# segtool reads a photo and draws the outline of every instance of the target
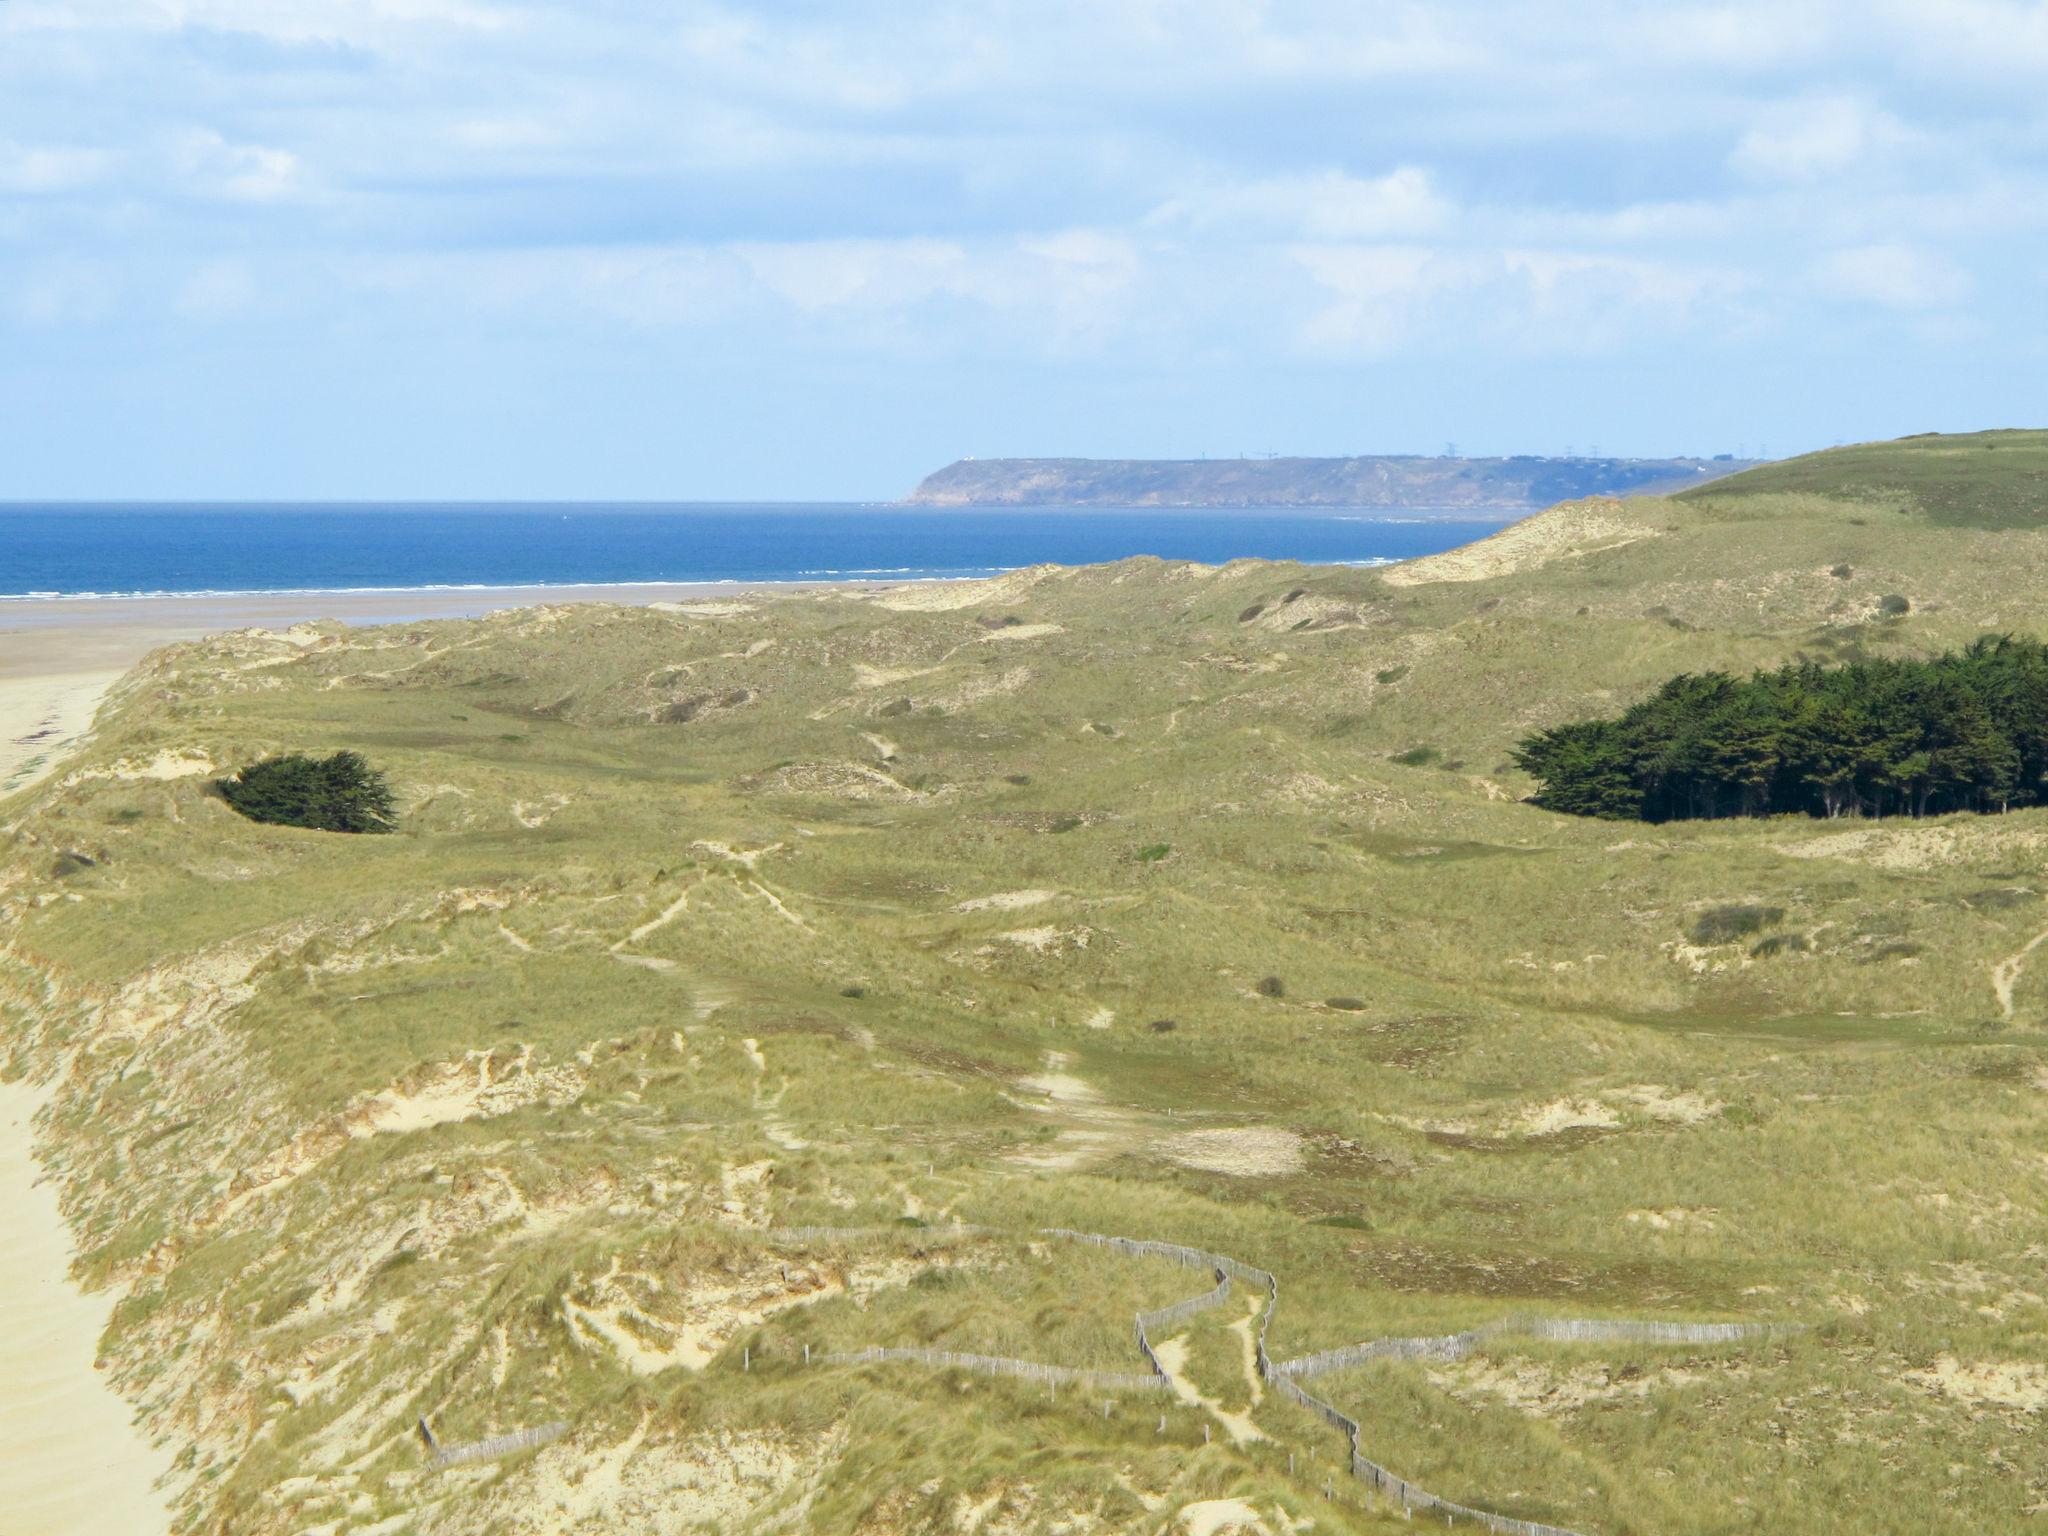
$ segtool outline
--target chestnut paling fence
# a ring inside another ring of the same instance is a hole
[[[564,1421],[557,1421],[460,1445],[447,1447],[434,1446],[428,1464],[436,1470],[460,1464],[493,1458],[544,1445],[566,1434],[570,1426]]]
[[[1134,1323],[1137,1345],[1155,1374],[1150,1378],[1084,1371],[1018,1360],[915,1349],[868,1350],[820,1357],[827,1362],[850,1363],[897,1359],[1046,1381],[1082,1381],[1101,1389],[1113,1381],[1132,1387],[1149,1380],[1155,1388],[1171,1385],[1152,1345],[1151,1332],[1172,1327],[1227,1301],[1235,1282],[1266,1293],[1256,1335],[1256,1364],[1261,1377],[1279,1395],[1314,1413],[1347,1438],[1350,1474],[1409,1511],[1426,1511],[1452,1521],[1468,1521],[1505,1536],[1582,1536],[1568,1528],[1518,1518],[1444,1499],[1402,1478],[1364,1454],[1361,1424],[1300,1385],[1303,1380],[1379,1359],[1458,1359],[1496,1338],[1519,1337],[1562,1342],[1623,1342],[1653,1344],[1724,1344],[1798,1331],[1798,1325],[1662,1322],[1514,1317],[1451,1335],[1378,1339],[1281,1362],[1272,1361],[1265,1341],[1280,1295],[1277,1278],[1270,1272],[1231,1257],[1171,1243],[1048,1228],[1039,1235],[1099,1247],[1127,1256],[1157,1258],[1214,1274],[1215,1288],[1158,1309],[1137,1313]]]
[[[1172,1387],[1150,1337],[1228,1301],[1235,1283],[1266,1295],[1255,1337],[1256,1370],[1276,1394],[1310,1411],[1347,1438],[1349,1474],[1405,1508],[1474,1523],[1505,1536],[1582,1536],[1569,1528],[1525,1520],[1445,1499],[1409,1482],[1364,1454],[1361,1424],[1301,1385],[1304,1380],[1377,1360],[1462,1358],[1494,1338],[1517,1337],[1564,1342],[1622,1342],[1652,1344],[1724,1344],[1799,1331],[1799,1325],[1665,1322],[1509,1317],[1469,1331],[1446,1335],[1381,1338],[1275,1363],[1267,1351],[1267,1337],[1280,1292],[1275,1274],[1231,1257],[1173,1243],[1047,1228],[1040,1236],[1101,1248],[1128,1257],[1160,1259],[1213,1275],[1214,1287],[1163,1307],[1139,1312],[1134,1317],[1135,1341],[1151,1372],[1125,1373],[918,1347],[875,1347],[820,1355],[816,1363],[851,1365],[902,1362],[1102,1391],[1159,1392]],[[438,1469],[544,1445],[567,1433],[568,1424],[556,1422],[451,1447],[431,1443],[430,1465]],[[894,1227],[797,1227],[773,1229],[763,1235],[773,1242],[849,1241],[912,1234],[921,1239],[994,1235],[994,1228],[958,1226],[929,1229]]]

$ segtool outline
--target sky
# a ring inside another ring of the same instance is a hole
[[[0,498],[890,499],[958,456],[1213,457],[1268,453],[1785,453],[1910,432],[2048,422],[2048,4],[2001,0],[1621,4],[1595,0],[868,0],[868,4],[445,0],[0,0]]]

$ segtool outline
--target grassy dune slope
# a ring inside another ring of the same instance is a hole
[[[1879,503],[1898,508],[1939,526],[1981,529],[2037,529],[2048,524],[2048,430],[2001,430],[1967,434],[1929,434],[1893,441],[1855,445],[1767,465],[1680,495],[1693,502],[1810,493]]]
[[[804,1368],[803,1352],[910,1344],[1134,1370],[1129,1314],[1201,1288],[1186,1272],[1030,1239],[1050,1224],[1175,1239],[1241,1255],[1281,1275],[1275,1356],[1525,1314],[1803,1322],[1808,1331],[1729,1349],[1503,1343],[1456,1365],[1375,1365],[1324,1380],[1381,1460],[1448,1496],[1603,1533],[2023,1531],[2048,1494],[2036,1449],[2048,1388],[2041,1243],[2048,1192],[2048,925],[2041,814],[1917,823],[1590,824],[1525,807],[1507,750],[1530,727],[1627,701],[1677,669],[1930,650],[1993,628],[2048,634],[2047,534],[1957,525],[1812,485],[1796,494],[1568,505],[1465,552],[1385,572],[1141,561],[869,598],[829,593],[646,611],[587,606],[371,631],[253,632],[161,652],[126,684],[87,758],[1,810],[0,975],[15,1069],[62,1076],[51,1140],[91,1277],[123,1288],[107,1358],[158,1434],[186,1447],[182,1518],[198,1531],[1017,1530],[1160,1530],[1220,1499],[1332,1531],[1407,1528],[1353,1485],[1322,1498],[1338,1445],[1319,1423],[1246,1382],[1235,1302],[1189,1325],[1190,1384],[1271,1438],[1239,1444],[1208,1408],[1095,1398],[902,1366]],[[406,808],[400,836],[354,839],[247,824],[205,789],[210,772],[266,752],[350,746],[388,767]],[[432,1474],[411,1434],[422,1413],[449,1442],[565,1419],[569,1435],[539,1452]],[[884,1228],[876,1237],[796,1242],[773,1228]]]

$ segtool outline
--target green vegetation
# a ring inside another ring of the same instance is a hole
[[[260,760],[217,785],[225,801],[245,817],[263,823],[345,833],[380,833],[392,831],[394,801],[385,779],[356,752],[343,750],[321,760],[298,754]]]
[[[1327,1383],[1379,1458],[1439,1492],[1607,1536],[2015,1536],[2037,1522],[2048,1325],[2039,1265],[2048,1048],[2048,810],[1827,822],[1730,818],[1625,826],[1536,808],[1514,744],[1559,721],[1615,718],[1680,672],[1751,675],[1958,654],[1984,632],[2048,635],[2048,533],[1940,526],[1896,502],[1805,492],[1563,507],[1452,558],[1379,570],[1129,563],[873,597],[838,591],[638,609],[585,605],[288,639],[246,632],[158,653],[120,690],[79,762],[0,806],[0,1001],[7,1066],[56,1085],[44,1133],[86,1276],[120,1297],[102,1351],[152,1433],[189,1449],[180,1527],[253,1536],[375,1527],[417,1536],[708,1528],[858,1533],[1169,1530],[1197,1502],[1242,1498],[1273,1528],[1377,1536],[1418,1528],[1340,1477],[1328,1427],[1270,1390],[1253,1405],[1235,1302],[1189,1324],[1190,1384],[1270,1438],[1243,1441],[1182,1397],[1118,1400],[906,1366],[804,1367],[804,1352],[921,1345],[1131,1370],[1131,1312],[1189,1295],[1205,1278],[1155,1261],[1095,1262],[1032,1235],[1048,1225],[1180,1240],[1270,1266],[1284,1287],[1268,1348],[1280,1359],[1380,1336],[1448,1333],[1516,1314],[1799,1322],[1807,1329],[1727,1351],[1523,1344],[1463,1362],[1388,1362]],[[399,816],[388,837],[321,837],[236,816],[207,783],[216,770],[308,742],[350,742],[388,775]],[[438,1477],[421,1470],[416,1417],[453,1443],[563,1418],[572,1432],[548,1449]]]
[[[1571,814],[1650,821],[1802,813],[1825,816],[1999,811],[2039,803],[2048,779],[2048,646],[1989,636],[1958,652],[1927,660],[1872,660],[1830,669],[1808,661],[1738,680],[1720,672],[1677,677],[1616,719],[1573,722],[1536,733],[1517,746],[1514,761],[1542,784],[1536,803]]]
[[[1751,498],[1811,494],[1843,499],[1864,506],[1893,506],[1933,525],[1974,529],[2036,529],[2048,526],[2048,430],[2006,430],[1964,434],[1929,434],[1892,441],[1849,446],[1758,467],[1680,494],[1678,500],[1708,504]]]

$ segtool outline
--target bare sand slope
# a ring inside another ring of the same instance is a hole
[[[133,1425],[129,1407],[94,1368],[98,1341],[110,1310],[110,1299],[84,1295],[67,1279],[72,1246],[52,1184],[43,1183],[31,1150],[31,1119],[41,1097],[25,1084],[0,1084],[0,1225],[7,1237],[0,1245],[0,1526],[11,1536],[162,1536],[170,1523],[165,1503],[153,1487],[169,1460],[150,1447]]]

